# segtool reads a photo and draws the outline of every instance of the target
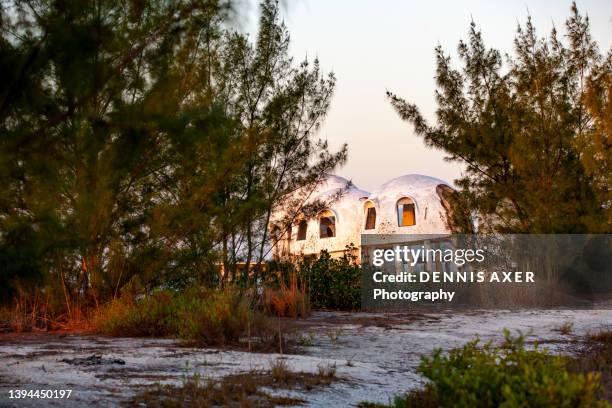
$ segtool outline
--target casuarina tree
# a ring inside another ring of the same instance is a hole
[[[555,28],[546,39],[538,37],[530,17],[524,26],[519,25],[514,43],[514,54],[507,55],[486,46],[481,33],[472,22],[467,42],[461,41],[457,50],[462,64],[461,68],[453,67],[450,58],[439,45],[436,49],[436,124],[431,124],[426,121],[417,106],[388,91],[390,102],[401,117],[413,125],[416,134],[422,137],[427,145],[445,152],[448,160],[465,163],[465,173],[455,182],[459,189],[451,198],[455,207],[453,229],[463,231],[469,230],[474,219],[480,231],[527,233],[572,233],[612,231],[610,184],[610,81],[612,52],[602,56],[590,34],[588,17],[582,16],[574,3],[562,37]]]

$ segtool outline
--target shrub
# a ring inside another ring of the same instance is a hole
[[[113,336],[154,337],[162,337],[171,335],[176,332],[176,314],[174,302],[174,295],[169,291],[161,291],[145,297],[138,301],[133,301],[126,297],[114,300],[100,310],[95,320],[95,325],[99,331]]]
[[[341,258],[334,258],[326,251],[322,251],[317,258],[307,258],[300,264],[300,271],[307,284],[311,307],[319,309],[354,310],[360,308],[360,293],[361,271],[354,255],[354,247],[348,246]]]
[[[446,356],[438,348],[431,357],[423,357],[418,371],[431,381],[421,392],[409,394],[406,398],[396,400],[396,407],[415,406],[414,399],[426,396],[429,406],[459,407],[608,407],[607,402],[598,400],[596,394],[600,386],[598,374],[592,373],[581,374],[567,371],[567,357],[550,355],[546,350],[526,350],[523,336],[512,337],[506,330],[504,345],[494,347],[490,341],[479,348],[477,339],[460,348],[452,350]]]
[[[582,370],[586,367],[575,367],[575,359],[553,355],[536,347],[530,351],[525,348],[523,335],[513,337],[505,330],[505,342],[500,346],[493,346],[491,341],[478,348],[479,341],[475,340],[460,348],[453,349],[446,355],[438,348],[431,357],[423,357],[418,371],[430,380],[424,388],[411,391],[404,396],[395,397],[390,405],[362,401],[358,406],[362,408],[435,408],[439,407],[476,408],[502,407],[507,408],[530,407],[570,407],[577,408],[610,407],[609,403],[601,398],[598,394],[601,388],[599,373]],[[597,370],[610,365],[607,361],[588,366]]]
[[[357,404],[357,408],[440,408],[441,406],[438,401],[431,388],[426,388],[412,391],[404,397],[400,396],[395,396],[390,404],[376,403],[365,401],[363,401]]]
[[[237,289],[227,289],[222,291],[206,290],[192,290],[187,295],[177,298],[177,312],[180,323],[178,327],[178,334],[180,338],[197,341],[212,345],[217,344],[238,344],[241,338],[248,338],[255,337],[262,342],[269,342],[275,330],[271,321],[261,313],[251,308],[249,297],[242,295]]]
[[[111,335],[132,336],[172,336],[209,345],[218,345],[239,344],[241,340],[255,340],[261,343],[271,342],[275,330],[270,320],[261,313],[253,310],[250,306],[250,299],[236,289],[216,290],[197,288],[191,288],[179,293],[168,291],[161,291],[137,301],[123,299],[112,302],[100,312],[96,320],[96,325],[100,331]]]
[[[270,373],[275,382],[286,382],[290,377],[292,373],[291,373],[287,364],[282,358],[277,360],[270,363]]]

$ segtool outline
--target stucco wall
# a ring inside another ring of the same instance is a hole
[[[318,254],[322,249],[338,255],[351,243],[359,248],[361,234],[426,234],[449,233],[446,218],[446,212],[436,191],[436,187],[441,184],[448,185],[445,181],[423,175],[411,174],[392,179],[370,193],[351,185],[329,208],[334,214],[336,221],[336,237],[319,238],[319,217],[307,220],[306,240],[297,241],[298,225],[292,226],[290,242],[286,233],[279,245],[285,251],[276,251],[280,253],[298,255]],[[347,180],[337,176],[329,176],[326,180],[317,187],[309,200],[321,199],[325,200],[335,195],[349,184]],[[397,208],[398,199],[409,197],[415,204],[415,226],[398,227]],[[372,201],[376,210],[376,225],[374,229],[365,230],[366,206],[367,201]],[[280,219],[282,215],[276,214],[272,219]]]

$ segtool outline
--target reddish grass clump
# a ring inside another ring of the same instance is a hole
[[[290,282],[288,286],[281,281],[279,289],[265,288],[263,298],[263,308],[269,314],[281,317],[302,318],[309,316],[311,311],[308,295],[302,284],[298,285],[297,277],[294,273],[290,278]]]

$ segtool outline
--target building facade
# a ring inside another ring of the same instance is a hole
[[[305,218],[297,216],[291,226],[280,233],[275,221],[280,219],[280,215],[272,217],[271,228],[275,241],[273,253],[275,258],[280,259],[304,255],[314,255],[325,249],[333,255],[341,255],[349,244],[356,247],[356,252],[361,251],[361,234],[450,234],[448,196],[453,190],[448,183],[432,177],[415,174],[409,174],[391,180],[385,183],[371,193],[360,189],[343,178],[336,176],[330,176],[318,186],[308,200],[329,201],[329,207],[319,212],[316,217]]]

